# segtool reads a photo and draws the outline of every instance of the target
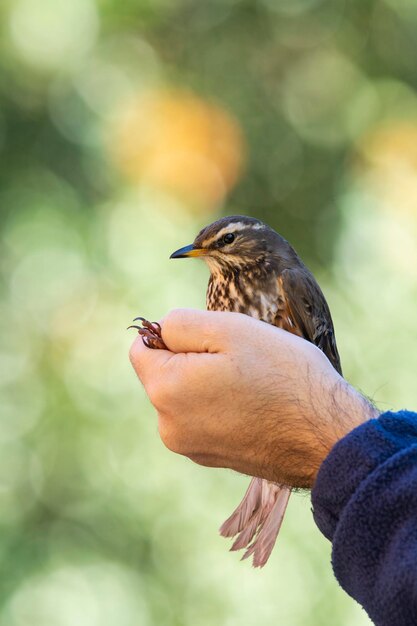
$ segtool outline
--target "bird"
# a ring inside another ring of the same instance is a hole
[[[206,300],[207,309],[213,311],[231,311],[245,314],[299,336],[317,346],[327,357],[338,373],[342,376],[342,371],[331,314],[324,295],[313,275],[287,240],[261,220],[247,216],[236,215],[221,218],[202,229],[192,243],[175,251],[169,258],[176,259],[197,257],[204,259],[210,271]],[[252,556],[253,567],[263,567],[268,560],[276,541],[291,493],[291,487],[254,476],[241,502],[233,513],[220,527],[220,535],[229,538],[235,537],[231,551],[246,549],[242,559]],[[166,348],[162,338],[160,325],[141,317],[142,327],[135,325],[141,335],[144,342],[149,348]]]

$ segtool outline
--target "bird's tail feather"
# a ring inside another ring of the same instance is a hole
[[[287,487],[282,487],[277,495],[276,500],[268,516],[265,521],[259,529],[255,539],[245,552],[243,560],[253,555],[253,567],[262,567],[266,564],[273,549],[281,526],[291,492]]]
[[[260,506],[262,493],[262,479],[258,478],[253,478],[250,483],[248,488],[242,500],[239,505],[229,518],[223,523],[219,531],[223,537],[232,537],[243,530],[247,525],[253,514]]]
[[[266,563],[275,544],[282,522],[291,491],[288,487],[280,486],[265,480],[253,478],[242,501],[232,515],[224,523],[220,529],[220,535],[227,537],[238,536],[232,546],[231,550],[247,549],[243,557],[245,559],[253,555],[253,567],[263,567]]]

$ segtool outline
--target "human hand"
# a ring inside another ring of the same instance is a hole
[[[161,438],[168,448],[202,465],[228,468],[294,487],[311,487],[322,462],[336,442],[356,426],[377,415],[377,411],[336,372],[324,354],[312,344],[292,334],[242,314],[191,310],[173,310],[161,322],[163,339],[169,350],[152,350],[144,346],[139,336],[133,344],[129,354],[132,364],[158,414],[158,425]]]

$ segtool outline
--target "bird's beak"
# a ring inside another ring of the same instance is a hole
[[[179,249],[171,254],[170,257],[172,259],[183,258],[194,257],[198,257],[203,256],[207,254],[207,250],[203,248],[195,248],[193,244],[191,244]]]

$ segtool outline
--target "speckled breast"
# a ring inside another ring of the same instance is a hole
[[[209,281],[206,298],[207,309],[213,311],[226,311],[239,312],[272,324],[276,324],[284,307],[284,299],[281,293],[280,283],[275,276],[263,276],[262,280],[240,273],[227,276],[221,275],[211,276]]]

